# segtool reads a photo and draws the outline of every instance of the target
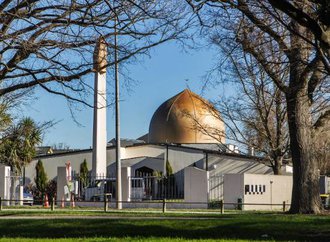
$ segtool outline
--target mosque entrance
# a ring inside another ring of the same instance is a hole
[[[154,172],[154,170],[148,167],[144,166],[142,167],[141,167],[135,170],[135,177],[140,177],[145,176],[143,177],[148,176],[152,176]]]
[[[154,178],[153,173],[154,175],[154,170],[148,167],[144,166],[135,170],[135,177],[132,177],[131,180],[132,189],[131,198],[135,200],[150,199],[150,201],[153,197],[154,183]]]
[[[131,180],[131,194],[130,198],[134,201],[135,200],[158,200],[166,198],[167,199],[183,199],[183,183],[176,179],[174,175],[165,176],[159,172],[156,171],[148,167],[144,166],[135,170],[133,174],[134,176],[130,178]]]

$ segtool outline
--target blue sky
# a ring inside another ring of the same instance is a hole
[[[151,50],[150,57],[144,57],[142,61],[134,65],[127,66],[130,77],[137,81],[129,92],[124,88],[121,89],[121,136],[127,138],[136,138],[148,132],[149,123],[154,112],[160,104],[189,86],[192,91],[201,95],[203,84],[203,77],[207,72],[215,63],[214,50],[207,48],[198,51],[193,49],[187,53],[183,51],[175,42],[164,44]],[[75,110],[75,117],[81,125],[77,125],[72,118],[67,102],[64,98],[50,94],[37,89],[35,97],[38,97],[22,109],[22,116],[29,116],[40,122],[51,120],[59,121],[56,125],[45,132],[43,144],[48,145],[63,143],[73,148],[89,148],[92,144],[92,125],[93,113],[91,108],[79,106],[79,110]],[[202,95],[208,99],[214,99],[225,94],[225,89],[221,84],[215,88],[210,86]],[[107,136],[110,141],[114,136],[114,112],[113,107],[109,107],[107,111]],[[113,85],[108,85],[108,92],[112,92]],[[109,83],[113,80],[109,73],[107,78]]]

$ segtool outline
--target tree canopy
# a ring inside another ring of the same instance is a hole
[[[36,146],[41,143],[42,139],[42,127],[37,125],[31,118],[24,118],[16,124],[12,124],[9,128],[8,127],[1,138],[0,143],[0,153],[1,161],[6,164],[12,167],[12,170],[17,174],[21,174],[22,170],[26,165],[32,161],[36,154]]]
[[[113,54],[114,50],[113,37],[116,31],[119,40],[117,48],[119,56],[118,62],[132,61],[140,54],[147,54],[150,48],[170,40],[186,37],[185,32],[190,25],[191,21],[186,11],[186,6],[178,1],[113,0],[69,1],[61,0],[57,1],[31,0],[25,0],[11,1],[5,0],[0,3],[0,96],[16,93],[26,92],[37,86],[48,92],[64,96],[69,99],[91,105],[86,99],[86,95],[93,89],[93,79],[88,76],[93,70],[93,53],[95,44],[100,35],[107,43],[109,51],[108,66],[112,66],[114,62]]]

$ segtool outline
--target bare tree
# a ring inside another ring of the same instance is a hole
[[[192,20],[186,14],[185,7],[175,1],[109,0],[76,1],[66,0],[53,1],[49,0],[23,0],[11,1],[5,0],[0,3],[0,97],[10,93],[18,93],[38,86],[48,92],[64,96],[70,100],[77,101],[90,105],[86,100],[86,96],[93,87],[93,79],[89,76],[93,71],[93,52],[95,43],[100,35],[108,42],[109,54],[108,66],[112,66],[114,62],[113,55],[113,39],[115,24],[117,29],[119,41],[118,47],[119,57],[118,62],[126,62],[139,54],[146,54],[150,48],[156,46],[169,40],[178,39],[183,36]]]
[[[313,141],[314,144],[313,149],[314,156],[315,158],[319,163],[320,174],[323,175],[330,175],[330,120],[328,120],[328,122],[324,127],[320,129],[314,134]]]
[[[313,154],[313,137],[316,131],[323,127],[325,122],[330,117],[329,102],[329,90],[326,84],[329,80],[329,70],[327,66],[328,56],[324,53],[328,53],[327,45],[311,44],[319,40],[311,29],[296,19],[277,10],[270,1],[251,1],[240,0],[236,1],[204,1],[196,5],[192,1],[188,1],[195,11],[199,13],[199,17],[204,26],[211,26],[213,31],[208,30],[211,34],[225,45],[231,48],[231,52],[243,51],[255,59],[277,87],[285,96],[287,111],[291,154],[293,165],[293,187],[290,213],[317,213],[321,211],[319,192],[319,164]],[[314,5],[314,1],[289,1],[298,9],[304,9],[304,12],[315,19],[319,17],[318,8],[319,0]],[[313,113],[316,96],[323,97],[324,102],[323,109]],[[289,69],[288,78],[282,80],[281,75]],[[274,54],[278,61],[274,62]]]
[[[312,0],[306,1],[303,3],[309,7],[301,8],[300,1],[288,0],[268,0],[271,6],[284,13],[302,26],[309,30],[314,36],[314,38],[308,39],[301,35],[309,44],[314,46],[318,50],[321,59],[324,65],[328,72],[330,72],[330,8],[330,2],[326,0]],[[294,34],[298,34],[297,33],[294,28],[292,28],[290,24],[286,24],[286,28]],[[280,21],[279,15],[275,14],[272,16]]]
[[[284,158],[288,155],[289,141],[286,117],[286,112],[285,97],[267,75],[254,59],[242,52],[243,58],[234,58],[228,52],[226,56],[232,59],[227,65],[229,71],[227,76],[231,78],[238,86],[237,94],[227,100],[221,99],[215,103],[216,108],[220,111],[227,127],[226,139],[234,141],[244,145],[254,150],[256,154],[265,158],[269,161],[275,175],[281,174],[281,170]],[[225,46],[219,46],[225,54],[227,50]],[[281,77],[286,78],[287,74]]]

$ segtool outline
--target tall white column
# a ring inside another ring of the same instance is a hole
[[[106,164],[107,166],[106,157],[107,138],[106,121],[106,105],[107,107],[106,98],[106,63],[107,65],[106,57],[107,59],[106,45],[104,39],[100,38],[95,49],[94,56],[95,81],[94,84],[94,109],[93,132],[93,146],[92,169],[92,175],[95,177],[100,177],[106,176]]]
[[[10,180],[11,171],[10,173],[11,170],[9,166],[6,166],[2,164],[0,164],[0,197],[3,199],[9,200],[10,198],[10,193],[11,179]],[[9,202],[7,201],[2,203],[4,204],[2,205],[9,205]]]

